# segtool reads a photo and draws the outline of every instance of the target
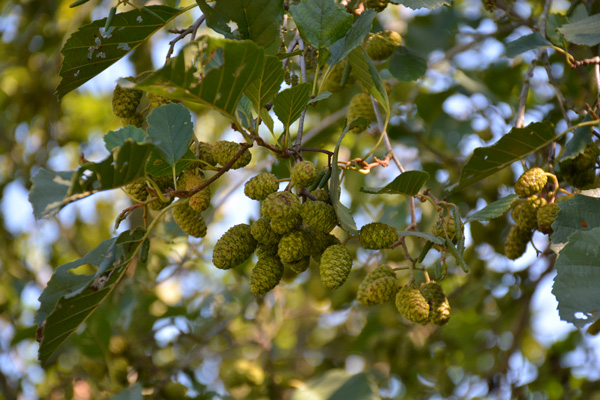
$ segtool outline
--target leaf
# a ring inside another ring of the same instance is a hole
[[[427,61],[416,52],[404,46],[396,47],[390,58],[389,65],[389,70],[392,75],[399,80],[406,82],[416,80],[424,76],[427,70]]]
[[[515,193],[507,196],[489,204],[487,206],[466,218],[466,222],[475,221],[488,221],[495,218],[499,217],[503,215],[511,208],[514,201],[518,199],[518,197]]]
[[[114,149],[123,145],[125,141],[129,139],[138,142],[145,142],[146,138],[146,133],[142,129],[129,125],[116,131],[109,131],[104,137],[105,146],[108,151],[112,151]]]
[[[600,14],[595,14],[593,15],[578,21],[561,26],[558,31],[562,33],[569,42],[580,45],[593,46],[600,44]]]
[[[561,251],[556,261],[555,266],[557,273],[555,277],[552,291],[558,302],[558,309],[561,319],[570,322],[579,327],[598,319],[600,308],[600,268],[600,226],[590,230],[576,232],[571,235],[568,242]]]
[[[331,55],[328,61],[330,68],[337,64],[348,56],[352,50],[361,45],[362,41],[370,31],[372,27],[372,22],[377,13],[373,10],[366,10],[360,15],[348,31],[345,36],[340,39],[331,46],[330,51]]]
[[[353,21],[352,15],[339,7],[334,0],[308,0],[292,5],[289,10],[293,17],[294,21],[298,28],[303,39],[319,49],[330,46],[345,35],[348,30],[352,27]]]
[[[146,173],[155,177],[166,176],[172,176],[172,168],[162,155],[161,152],[156,149],[151,152],[151,153],[146,166]],[[193,151],[192,152],[189,148],[184,155],[176,162],[176,173],[178,174],[198,160]]]
[[[61,51],[64,57],[60,73],[62,79],[56,90],[59,98],[91,79],[122,58],[145,41],[150,36],[184,11],[166,6],[153,5],[136,10],[116,14],[108,31],[104,32],[106,19],[98,20],[82,27],[67,40]]]
[[[217,2],[213,11],[207,14],[207,25],[216,31],[223,34],[227,33],[232,34],[231,30],[227,24],[231,21],[237,25],[238,34],[241,39],[249,39],[264,47],[268,47],[278,37],[279,31],[279,27],[282,22],[283,16],[283,0],[221,0]],[[206,5],[205,1],[197,1],[204,13],[210,6]]]
[[[32,179],[33,185],[29,197],[36,218],[50,218],[67,205],[75,201],[82,199],[99,191],[112,189],[120,187],[144,175],[144,170],[147,158],[155,146],[150,143],[140,143],[126,140],[122,146],[115,148],[110,156],[98,163],[86,162],[76,171],[54,172],[41,169]]]
[[[432,234],[422,232],[408,231],[398,231],[399,236],[410,236],[419,237],[427,240],[439,245],[444,246],[445,244],[445,240]]]
[[[415,171],[407,171],[401,174],[388,184],[382,188],[370,187],[361,187],[359,191],[371,194],[403,194],[411,196],[418,194],[423,185],[428,181],[430,176],[427,172],[413,170]]]
[[[358,117],[345,127],[336,145],[332,159],[331,175],[330,182],[330,199],[333,205],[341,225],[343,229],[347,231],[351,235],[355,235],[359,234],[356,224],[349,209],[340,202],[340,175],[339,166],[337,165],[340,146],[343,139],[346,133],[355,126],[361,123],[366,118],[362,117]]]
[[[361,47],[359,47],[350,52],[349,59],[354,76],[361,82],[364,88],[370,92],[384,109],[386,113],[386,120],[389,113],[389,101],[385,87],[377,69],[373,63],[366,54],[365,50]]]
[[[140,383],[136,383],[135,385],[125,390],[110,398],[110,400],[143,400],[142,390],[142,386]]]
[[[264,49],[251,41],[237,41],[204,37],[185,46],[176,57],[169,60],[165,66],[138,83],[137,87],[161,95],[181,100],[202,103],[211,107],[221,112],[235,122],[235,111],[238,103],[247,86],[262,74],[264,63]]]
[[[564,37],[559,31],[558,33],[558,28],[569,22],[567,16],[563,14],[554,13],[550,13],[548,16],[546,26],[546,35],[555,45],[559,46],[563,45]]]
[[[575,158],[579,154],[583,153],[587,145],[592,142],[592,128],[589,126],[583,126],[576,129],[573,136],[566,145],[563,153],[560,159],[560,162]],[[590,115],[588,113],[582,122],[586,122],[592,120]]]
[[[465,273],[468,273],[468,267],[463,257],[462,252],[459,251],[454,245],[450,239],[446,239],[444,247],[451,253],[457,263]]]
[[[327,91],[323,91],[315,97],[310,99],[307,104],[311,104],[316,103],[322,100],[326,99],[332,95],[332,93]]]
[[[75,171],[69,171],[55,172],[41,168],[32,178],[33,185],[29,194],[29,200],[32,205],[34,215],[36,219],[49,218],[55,215],[61,208],[61,203],[68,193],[71,183]]]
[[[184,105],[173,103],[154,108],[147,119],[148,123],[148,128],[147,130],[150,142],[154,144],[162,153],[168,163],[172,166],[182,157],[189,148],[190,142],[193,136],[193,126],[189,110]]]
[[[266,56],[262,72],[257,78],[250,83],[246,89],[245,94],[252,102],[256,111],[258,112],[277,94],[284,79],[284,72],[282,63],[276,56]]]
[[[238,124],[249,129],[253,131],[256,129],[256,121],[253,117],[252,112],[252,103],[246,95],[242,95],[237,107],[236,113],[236,117]]]
[[[571,199],[565,200],[558,203],[559,211],[552,225],[553,233],[551,236],[551,247],[554,252],[563,254],[561,250],[570,239],[571,235],[578,231],[586,231],[600,227],[600,189],[586,190],[576,195]]]
[[[538,151],[552,142],[556,139],[552,124],[547,121],[534,123],[522,128],[514,128],[508,133],[498,140],[498,142],[492,146],[475,149],[470,159],[463,168],[458,185],[451,189],[453,193],[461,189],[469,186],[497,172],[513,163],[526,157],[530,154]]]
[[[538,32],[534,32],[534,33],[527,35],[521,37],[511,42],[506,45],[506,56],[509,58],[513,58],[520,54],[530,50],[552,46],[552,43],[547,40],[541,36]]]
[[[299,118],[302,112],[310,99],[310,95],[312,87],[311,83],[302,83],[281,92],[277,95],[273,101],[273,110],[279,119],[285,127],[286,132],[290,125]]]
[[[373,400],[380,399],[379,390],[372,376],[366,373],[361,373],[352,375],[342,369],[331,369],[326,372],[311,379],[299,389],[295,390],[292,394],[290,400],[301,400],[305,399],[318,400],[343,400],[350,399]]]
[[[140,248],[145,231],[140,229],[133,232],[127,231],[117,237],[105,241],[81,259],[64,265],[58,268],[39,298],[41,305],[36,318],[36,323],[40,324],[41,336],[38,357],[42,364],[46,364],[50,357],[68,338],[95,310],[114,288],[124,273],[132,259],[132,255]],[[73,275],[67,271],[85,264],[91,264],[98,267],[96,273],[89,275]]]
[[[400,4],[413,9],[427,8],[431,9],[436,8],[442,6],[451,6],[451,0],[391,0],[390,2],[394,4]]]

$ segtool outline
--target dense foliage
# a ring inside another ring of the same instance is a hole
[[[0,250],[0,398],[231,399],[528,398],[593,398],[598,395],[600,308],[600,189],[598,184],[600,123],[600,1],[374,0],[257,0],[16,2],[7,0],[3,8],[0,137],[3,238]]]

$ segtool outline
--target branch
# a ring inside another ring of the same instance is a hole
[[[178,33],[178,36],[173,39],[173,40],[169,42],[169,49],[167,53],[166,58],[168,60],[174,52],[174,48],[175,44],[190,34],[192,42],[195,39],[197,31],[206,18],[205,15],[202,15],[189,27],[187,29],[179,31],[169,31],[173,33]]]

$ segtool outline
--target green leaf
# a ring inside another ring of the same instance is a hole
[[[256,121],[253,117],[252,112],[252,103],[248,97],[243,94],[237,106],[236,117],[238,124],[249,129],[253,131],[256,129]]]
[[[277,95],[273,101],[273,109],[275,113],[284,126],[286,131],[292,123],[298,119],[310,99],[310,95],[312,87],[311,83],[302,83],[281,92]]]
[[[125,390],[110,398],[110,400],[143,400],[142,389],[142,385],[138,382],[133,386]]]
[[[59,98],[91,79],[122,58],[145,41],[150,36],[180,14],[182,10],[164,6],[154,5],[135,10],[116,14],[108,31],[104,31],[106,19],[98,20],[82,27],[69,38],[61,51],[64,57],[60,73],[62,79],[57,89],[57,93]]]
[[[32,178],[33,185],[29,194],[29,200],[32,205],[34,215],[36,219],[49,218],[53,216],[62,208],[61,203],[68,194],[72,179],[76,171],[67,171],[55,172],[41,168]]]
[[[595,14],[581,20],[568,24],[564,25],[557,30],[562,33],[569,42],[580,45],[593,46],[600,44],[600,14]]]
[[[353,23],[353,16],[339,7],[334,0],[306,0],[290,6],[290,11],[303,39],[319,49],[330,46],[338,40],[342,38],[351,27]]]
[[[293,392],[290,400],[301,400],[305,399],[318,400],[345,400],[350,399],[373,400],[380,399],[379,390],[374,381],[373,377],[366,373],[360,373],[353,376],[342,369],[332,369],[311,379],[301,388]]]
[[[445,239],[443,239],[432,234],[422,232],[408,231],[398,231],[399,236],[412,236],[421,238],[432,242],[439,245],[444,246],[445,244]]]
[[[561,250],[570,239],[571,235],[578,231],[586,231],[600,227],[600,189],[587,190],[575,195],[572,199],[565,200],[558,203],[559,211],[552,225],[553,231],[551,238],[551,249],[557,253],[562,252]]]
[[[513,58],[520,54],[530,50],[552,46],[550,42],[541,36],[538,32],[534,32],[534,33],[527,35],[521,37],[516,40],[511,42],[506,45],[506,56],[509,58]]]
[[[168,163],[172,166],[184,155],[189,148],[190,142],[193,136],[193,126],[189,110],[184,105],[173,103],[154,108],[147,119],[148,123],[148,128],[147,130],[150,142],[154,144],[162,153]]]
[[[391,0],[390,2],[394,4],[400,4],[413,9],[427,8],[431,9],[436,8],[442,6],[451,6],[451,0]]]
[[[264,49],[251,41],[237,41],[204,37],[185,46],[176,57],[169,60],[163,68],[151,74],[139,83],[136,87],[161,95],[181,100],[202,103],[218,110],[235,122],[235,112],[238,103],[247,86],[262,74],[264,63]]]
[[[395,48],[389,62],[389,70],[392,75],[399,80],[406,82],[416,80],[424,76],[427,70],[427,61],[416,52],[404,46],[400,46]]]
[[[350,52],[349,59],[353,73],[362,84],[365,89],[375,98],[384,109],[386,113],[386,120],[389,113],[389,101],[386,90],[378,70],[366,54],[365,50],[361,47],[359,47]]]
[[[455,259],[456,263],[458,264],[465,273],[468,273],[468,267],[463,257],[462,252],[457,249],[454,245],[451,240],[447,239],[445,241],[445,246],[444,246],[452,255]]]
[[[323,91],[315,97],[310,99],[307,104],[311,104],[316,103],[322,100],[329,98],[332,94],[332,93],[327,91]]]
[[[38,357],[42,364],[46,364],[50,357],[68,338],[95,310],[114,288],[126,270],[134,254],[141,245],[141,240],[144,235],[145,231],[140,229],[133,232],[127,231],[117,237],[105,241],[81,259],[64,265],[58,268],[39,298],[41,305],[36,318],[36,323],[40,324],[41,338]],[[76,275],[69,273],[69,270],[85,264],[91,264],[97,267],[97,271],[91,275]]]
[[[111,151],[118,147],[122,146],[127,139],[132,140],[135,142],[145,142],[146,138],[146,133],[142,129],[129,125],[116,131],[109,131],[104,137],[105,146],[108,151]]]
[[[578,231],[571,235],[568,242],[561,251],[556,261],[555,266],[557,273],[555,277],[552,291],[558,302],[558,309],[561,319],[570,322],[579,327],[598,319],[600,308],[600,259],[600,226],[586,231]]]
[[[266,56],[264,65],[261,74],[254,80],[250,83],[246,89],[245,94],[252,102],[256,111],[258,112],[277,94],[284,79],[284,72],[282,63],[276,56]]]
[[[423,185],[428,181],[430,176],[427,172],[414,170],[415,171],[407,171],[401,174],[388,184],[382,188],[370,187],[361,187],[360,191],[371,194],[403,194],[411,196],[418,194]]]
[[[355,126],[362,123],[365,118],[363,117],[358,117],[345,127],[336,145],[332,159],[331,175],[330,182],[330,199],[333,205],[341,225],[343,229],[347,231],[351,235],[355,235],[359,234],[356,224],[349,209],[340,202],[340,170],[337,162],[341,143],[346,133]]]
[[[511,194],[494,202],[489,204],[485,207],[477,212],[466,218],[466,222],[473,221],[488,221],[495,218],[499,217],[503,215],[511,208],[514,201],[518,199],[518,196],[515,194]]]
[[[120,187],[144,175],[145,164],[151,151],[156,147],[150,143],[140,143],[126,140],[122,146],[115,148],[110,156],[98,163],[88,162],[84,163],[77,171],[53,172],[42,169],[32,178],[33,186],[29,195],[29,199],[32,204],[36,218],[49,218],[59,212],[62,208],[71,203],[91,195],[99,191],[112,189]]]
[[[167,175],[172,176],[172,168],[162,155],[162,153],[156,149],[151,152],[151,153],[146,166],[146,173],[150,175],[158,177]],[[181,172],[198,160],[194,153],[189,148],[184,155],[176,162],[176,172],[177,174]]]
[[[330,49],[331,56],[328,61],[329,65],[332,67],[337,64],[348,56],[352,50],[361,45],[362,42],[365,37],[370,31],[372,27],[372,22],[377,13],[373,10],[367,10],[360,15],[348,31],[345,36],[333,44]]]
[[[587,145],[592,142],[592,128],[589,126],[583,126],[576,129],[572,138],[566,144],[564,152],[560,158],[560,162],[575,158],[579,154],[583,153]],[[592,120],[591,116],[588,113],[582,122],[586,122]]]
[[[547,121],[534,123],[522,128],[514,128],[508,133],[499,139],[497,143],[489,147],[476,148],[469,160],[462,170],[460,180],[457,186],[452,189],[452,193],[471,185],[497,172],[513,163],[526,157],[530,154],[538,151],[552,142],[556,139],[552,124]]]
[[[554,13],[550,13],[547,20],[546,27],[546,35],[555,45],[559,46],[563,46],[564,37],[558,30],[558,28],[568,23],[569,21],[566,15],[562,14]]]
[[[216,31],[223,34],[236,34],[242,39],[249,39],[264,47],[268,47],[279,36],[279,26],[281,25],[283,17],[283,0],[221,0],[216,3],[215,8],[210,11],[206,9],[211,7],[207,5],[205,1],[199,0],[197,2],[202,10],[207,16],[207,25]],[[237,32],[232,32],[228,25],[229,22],[234,22],[237,26]]]

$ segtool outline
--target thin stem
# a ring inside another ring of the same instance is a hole
[[[206,18],[205,15],[201,15],[190,27],[180,32],[179,31],[179,35],[169,42],[169,49],[167,53],[166,58],[168,60],[174,52],[174,48],[175,44],[184,38],[188,35],[191,35],[191,40],[194,40],[196,35],[197,31]],[[197,5],[190,5],[184,9],[184,12],[197,6]]]

